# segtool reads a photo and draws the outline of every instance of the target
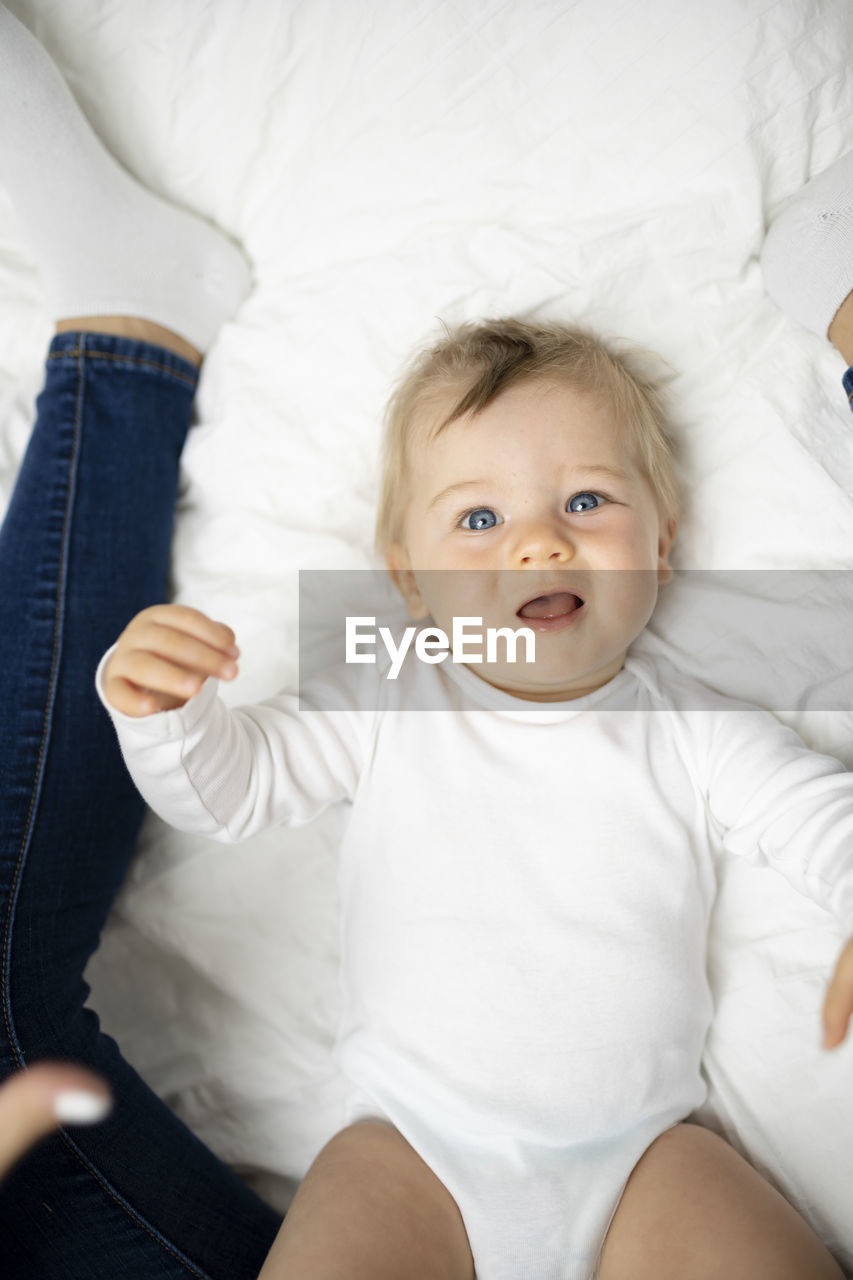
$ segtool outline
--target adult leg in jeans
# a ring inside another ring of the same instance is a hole
[[[100,1277],[255,1277],[281,1219],[210,1153],[139,1078],[84,1004],[88,992],[82,974],[131,856],[144,809],[124,769],[109,721],[93,694],[93,674],[100,655],[137,611],[165,597],[179,457],[190,419],[197,369],[175,353],[134,339],[65,331],[51,345],[35,428],[0,535],[0,694],[4,723],[0,760],[0,945],[0,1061],[4,1075],[41,1059],[72,1058],[106,1077],[115,1095],[114,1113],[96,1128],[60,1130],[21,1162],[0,1191],[0,1252],[5,1280],[78,1280]]]
[[[51,346],[34,432],[0,536],[0,813],[0,1073],[4,1076],[42,1059],[71,1058],[106,1077],[115,1095],[114,1112],[101,1126],[61,1130],[20,1163],[0,1191],[0,1270],[6,1280],[89,1280],[94,1277],[242,1277],[254,1279],[281,1219],[215,1158],[143,1083],[84,1006],[83,972],[130,859],[143,812],[93,688],[94,669],[101,653],[140,608],[164,599],[180,450],[189,425],[199,357],[246,294],[250,276],[243,256],[216,229],[145,190],[103,149],[44,49],[0,3],[0,170],[36,259],[54,317],[70,317]]]

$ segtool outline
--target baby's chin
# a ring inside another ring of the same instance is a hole
[[[584,673],[573,680],[557,677],[549,681],[542,673],[537,680],[535,674],[526,678],[516,671],[512,671],[502,664],[493,664],[492,669],[487,664],[477,665],[465,664],[467,669],[486,683],[507,694],[525,701],[538,702],[557,702],[570,701],[589,695],[611,681],[623,668],[626,654],[624,653],[600,671]]]

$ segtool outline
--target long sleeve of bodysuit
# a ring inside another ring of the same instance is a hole
[[[684,718],[692,721],[702,786],[708,811],[728,852],[751,859],[764,858],[797,889],[833,913],[849,933],[853,933],[853,775],[836,758],[810,750],[795,732],[766,711],[741,705],[718,713],[695,712]]]
[[[353,798],[373,717],[369,711],[311,709],[310,699],[285,693],[247,708],[229,709],[217,695],[218,682],[212,678],[181,708],[136,719],[111,708],[103,693],[103,671],[109,652],[101,661],[96,679],[97,691],[114,724],[129,773],[149,806],[175,828],[225,842],[240,841],[278,824],[302,825],[337,801]]]

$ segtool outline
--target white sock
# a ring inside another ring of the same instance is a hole
[[[774,302],[806,328],[824,338],[837,311],[853,287],[853,152],[849,152],[811,181],[785,205],[771,225],[761,253],[761,264],[767,292]]]
[[[234,243],[204,220],[171,204],[145,189],[116,162],[93,132],[51,58],[29,31],[0,4],[0,180],[9,192],[23,231],[39,265],[55,320],[96,315],[124,315],[145,318],[173,331],[203,352],[208,349],[222,323],[234,313],[250,289],[250,272],[243,254]]]

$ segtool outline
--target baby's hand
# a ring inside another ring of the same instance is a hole
[[[136,616],[121,635],[104,671],[104,692],[109,703],[117,710],[134,718],[183,706],[200,688],[208,675],[230,680],[237,674],[235,635],[230,628],[189,607],[174,605],[160,605],[145,609]]]
[[[824,1035],[823,1048],[836,1048],[845,1038],[853,1006],[853,939],[851,939],[842,950],[826,995],[823,1011]]]

